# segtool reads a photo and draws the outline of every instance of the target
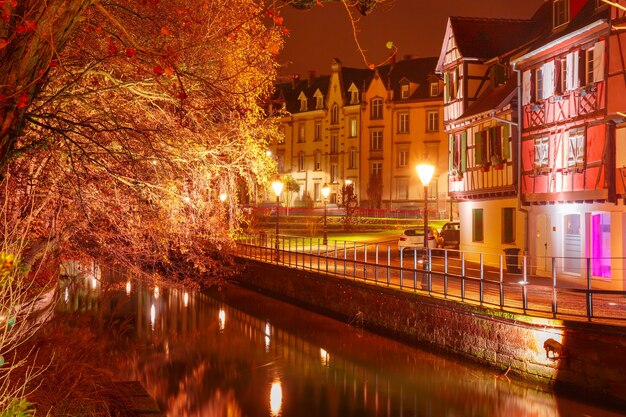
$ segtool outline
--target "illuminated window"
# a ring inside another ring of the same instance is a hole
[[[402,99],[406,99],[409,98],[410,94],[410,87],[409,83],[403,83],[401,86],[401,97]]]
[[[359,92],[357,88],[353,82],[349,87],[348,91],[350,94],[350,104],[358,104],[359,102]]]
[[[610,222],[610,214],[604,213],[591,215],[591,228],[592,232],[591,241],[592,263],[592,274],[594,277],[611,278],[611,249]]]
[[[371,100],[370,117],[372,119],[382,119],[383,117],[383,99],[379,97],[375,97]]]
[[[304,93],[300,93],[299,97],[298,98],[300,102],[300,111],[307,111],[307,99]]]
[[[591,84],[595,81],[594,78],[594,48],[591,48],[586,51],[586,62],[585,66],[586,70],[585,75],[585,81],[587,84]]]
[[[358,131],[357,120],[355,117],[351,117],[349,120],[349,137],[353,138],[356,137],[357,137]]]
[[[322,109],[323,107],[324,102],[322,93],[321,93],[318,88],[315,93],[314,96],[316,100],[316,109]]]
[[[431,82],[430,85],[430,95],[431,97],[435,97],[439,95],[439,83],[437,82]]]
[[[319,182],[315,182],[314,185],[314,201],[320,201],[321,199],[321,185]]]

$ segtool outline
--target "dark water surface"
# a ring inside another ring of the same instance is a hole
[[[118,380],[139,380],[168,416],[236,417],[241,416],[345,417],[358,416],[407,417],[411,416],[482,417],[504,416],[519,417],[621,416],[625,415],[570,400],[534,386],[500,378],[494,371],[477,368],[363,331],[357,326],[339,322],[232,285],[204,294],[175,289],[158,289],[134,284],[105,295],[96,281],[77,290],[75,283],[63,289],[59,310],[60,315],[81,312],[98,315],[105,320],[127,318],[127,331],[108,336],[117,348],[111,367]]]

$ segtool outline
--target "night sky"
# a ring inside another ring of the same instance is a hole
[[[386,48],[386,42],[391,41],[398,47],[397,58],[402,59],[405,55],[426,56],[439,56],[448,16],[490,17],[527,19],[531,17],[544,0],[509,1],[505,0],[442,0],[436,1],[414,0],[388,0],[385,4],[378,6],[370,16],[362,17],[358,23],[359,39],[363,47],[367,52],[367,64],[381,64],[390,55],[390,50]],[[329,74],[332,59],[337,56],[344,66],[364,68],[366,64],[360,55],[354,40],[349,19],[343,5],[331,2],[307,11],[296,10],[288,7],[283,9],[284,25],[291,31],[279,59],[282,66],[280,71],[282,75],[296,74],[307,75],[309,70],[314,70],[319,74]],[[354,16],[361,16],[355,11]]]

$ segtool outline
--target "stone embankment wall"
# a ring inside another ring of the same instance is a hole
[[[626,401],[626,327],[529,317],[433,297],[423,293],[403,292],[350,280],[246,260],[242,260],[246,268],[238,278],[241,284],[353,323],[389,336],[454,354],[494,368],[504,374],[584,393],[623,407]]]

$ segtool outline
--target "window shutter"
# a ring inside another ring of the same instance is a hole
[[[461,172],[465,172],[466,170],[467,162],[466,158],[467,154],[466,150],[467,148],[467,132],[465,131],[461,133]]]
[[[445,85],[444,92],[444,103],[446,103],[450,101],[450,87],[451,89],[450,82],[450,75],[448,72],[444,72],[444,81]]]
[[[557,59],[553,62],[555,63],[554,70],[554,77],[555,93],[559,95],[563,93],[562,88],[562,61],[561,59]]]
[[[454,136],[453,134],[449,134],[449,170],[451,170],[455,168],[454,161],[454,152],[455,146]]]
[[[554,61],[549,61],[551,62],[546,62],[543,66],[543,95],[542,99],[550,97],[554,95],[554,70],[555,68]]]
[[[503,157],[506,161],[507,160],[509,159],[511,155],[510,150],[510,128],[509,124],[504,124],[503,127]]]
[[[605,62],[604,64],[605,46],[605,41],[599,41],[594,45],[593,64],[593,70],[594,82],[596,82],[604,80],[604,70]]]
[[[482,165],[483,161],[483,145],[482,132],[478,131],[474,133],[475,149],[475,160],[476,166],[478,166]]]
[[[530,103],[531,101],[530,96],[531,98],[531,72],[530,70],[526,70],[523,74],[522,79],[522,105],[526,105]]]

